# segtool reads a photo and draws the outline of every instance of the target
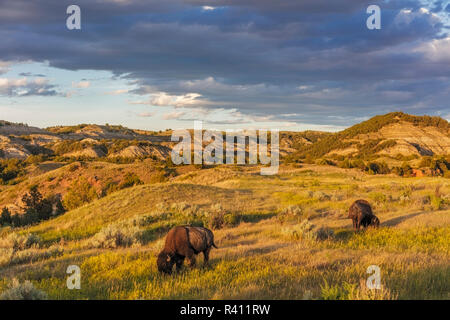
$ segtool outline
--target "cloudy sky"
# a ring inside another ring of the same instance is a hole
[[[43,127],[60,124],[93,123],[121,124],[132,128],[155,129],[193,127],[193,120],[203,120],[206,127],[218,128],[269,127],[285,130],[302,130],[307,129],[338,130],[375,115],[399,110],[415,114],[439,115],[450,120],[450,1],[397,0],[385,1],[369,0],[72,0],[0,0],[0,119]],[[81,7],[81,30],[68,30],[66,26],[66,9],[71,3]],[[370,30],[366,27],[367,7],[373,3],[381,7],[381,30]]]

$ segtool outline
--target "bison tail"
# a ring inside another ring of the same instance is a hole
[[[213,241],[212,246],[217,249],[218,249],[218,248]]]

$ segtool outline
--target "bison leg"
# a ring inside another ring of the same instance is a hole
[[[190,256],[192,257],[188,257],[189,265],[192,268],[194,268],[196,264],[196,260],[194,255]]]
[[[176,262],[176,268],[177,272],[181,271],[182,266],[184,262],[185,257],[179,256],[178,255]]]
[[[186,258],[187,258],[189,262],[189,266],[192,268],[195,267],[196,263],[195,253],[191,250],[190,250],[187,255]]]
[[[211,249],[209,246],[207,249],[203,251],[204,259],[204,264],[206,267],[209,263],[209,253]]]
[[[356,230],[359,231],[360,229],[361,223],[361,219],[358,219],[356,222]]]

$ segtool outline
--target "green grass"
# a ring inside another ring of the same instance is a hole
[[[116,192],[56,218],[31,227],[15,230],[3,229],[2,236],[12,232],[38,234],[41,238],[41,248],[23,254],[37,257],[0,267],[0,292],[6,289],[11,279],[30,280],[51,299],[342,299],[449,299],[450,277],[450,213],[445,195],[450,193],[450,185],[437,178],[402,178],[390,176],[369,176],[357,171],[328,167],[309,166],[301,169],[282,167],[278,177],[264,177],[257,174],[258,168],[242,168],[238,171],[224,167],[199,170],[195,176],[181,177],[172,182],[138,186]],[[218,248],[212,250],[210,268],[202,268],[202,257],[198,257],[198,267],[170,276],[160,275],[156,269],[156,255],[161,250],[165,234],[171,226],[187,223],[206,223],[205,217],[218,210],[238,215],[241,224],[214,231]],[[133,247],[109,249],[92,248],[89,244],[93,237],[105,226],[138,221],[142,232],[139,243]],[[351,221],[346,218],[346,211],[351,202],[359,198],[370,199],[382,224],[380,229],[356,233],[351,230]],[[297,230],[299,222],[307,217],[312,225],[333,231],[333,235],[325,241],[286,236],[286,230]],[[383,290],[375,293],[364,287],[367,267],[374,264],[380,266]],[[66,286],[66,268],[72,264],[80,265],[82,272],[82,290],[68,290]],[[442,203],[436,211],[431,201],[424,203],[420,202],[424,196],[433,194],[437,184],[441,184]],[[290,205],[299,206],[301,213],[300,217],[279,219],[279,215]],[[56,256],[44,255],[49,246],[58,242],[65,250]]]

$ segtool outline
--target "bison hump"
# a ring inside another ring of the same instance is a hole
[[[204,228],[196,227],[188,227],[189,241],[191,245],[194,250],[200,252],[206,250],[208,245],[207,241],[208,237],[206,230]]]
[[[370,205],[367,201],[363,200],[356,200],[351,206],[349,210],[349,215],[353,217],[356,217],[360,215],[364,216],[368,215],[369,216],[373,215],[371,206]]]

